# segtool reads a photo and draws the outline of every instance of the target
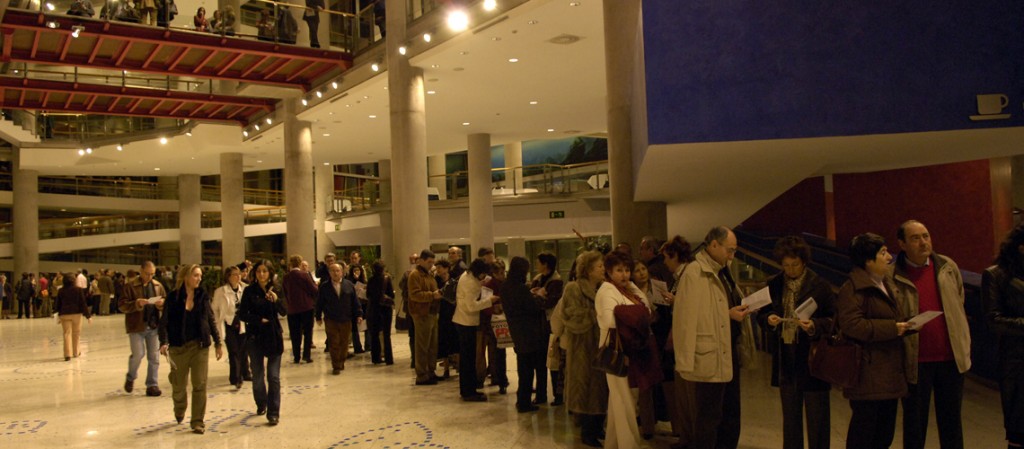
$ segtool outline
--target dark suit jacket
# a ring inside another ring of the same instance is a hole
[[[354,321],[357,318],[362,317],[362,310],[357,299],[354,286],[348,279],[343,279],[341,283],[341,295],[339,296],[335,290],[333,282],[329,280],[320,284],[315,311],[315,318],[319,321],[323,317],[333,321],[342,323]]]

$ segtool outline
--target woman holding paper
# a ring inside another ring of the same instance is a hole
[[[859,381],[856,386],[844,389],[844,395],[849,399],[852,412],[847,438],[847,449],[889,448],[894,437],[898,399],[908,394],[903,342],[901,338],[910,326],[903,321],[899,306],[894,297],[895,288],[889,275],[888,265],[893,260],[886,247],[884,238],[876,234],[866,233],[854,237],[849,248],[850,261],[854,266],[849,279],[840,289],[836,303],[836,322],[843,335],[859,343],[863,352],[860,365]]]
[[[830,408],[829,393],[831,386],[826,382],[810,375],[807,361],[812,341],[817,340],[831,328],[834,305],[834,294],[829,284],[807,267],[811,257],[810,246],[801,238],[794,235],[777,240],[773,254],[775,259],[782,267],[783,271],[767,281],[772,303],[757,312],[757,318],[762,327],[768,330],[767,348],[772,355],[772,386],[779,387],[782,407],[784,449],[804,449],[803,409],[807,409],[807,436],[809,449],[828,449],[830,445]]]
[[[274,291],[273,266],[269,260],[264,260],[257,263],[251,271],[250,284],[245,288],[237,314],[246,325],[247,345],[253,377],[252,386],[254,399],[257,406],[257,415],[266,414],[270,425],[277,425],[279,421],[281,400],[280,387],[280,375],[281,357],[284,351],[283,330],[278,317],[286,315],[285,307]]]

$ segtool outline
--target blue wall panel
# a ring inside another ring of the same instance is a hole
[[[761,1],[715,0],[645,0],[643,6],[648,108],[649,142],[655,144],[872,134],[1015,126],[1024,126],[1024,1],[1019,0]],[[975,94],[1002,93],[1010,100],[1004,112],[1013,116],[1005,120],[971,121],[969,116],[978,114]]]

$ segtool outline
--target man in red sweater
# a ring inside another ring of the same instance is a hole
[[[318,295],[318,290],[310,273],[301,269],[303,258],[299,255],[293,255],[289,257],[290,271],[284,276],[283,287],[288,315],[288,323],[293,355],[293,362],[297,364],[301,361],[312,364],[311,352],[314,311],[315,302]]]
[[[971,368],[970,335],[964,307],[964,290],[960,270],[952,259],[933,252],[930,233],[924,224],[915,220],[908,220],[898,228],[897,237],[901,252],[892,267],[893,277],[897,287],[896,297],[905,316],[912,317],[927,311],[939,311],[943,314],[926,323],[918,333],[905,336],[904,342],[907,378],[909,382],[909,395],[903,399],[903,421],[904,449],[922,449],[925,445],[931,398],[934,390],[936,415],[941,449],[960,449],[964,448],[961,414],[964,373]]]

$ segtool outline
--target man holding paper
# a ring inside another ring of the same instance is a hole
[[[738,248],[736,236],[728,227],[720,226],[712,229],[705,238],[705,248],[696,255],[694,261],[686,266],[679,280],[678,296],[682,301],[674,305],[672,330],[676,361],[676,370],[684,380],[693,382],[697,413],[693,420],[694,433],[689,447],[696,449],[737,448],[740,432],[740,390],[736,344],[740,341],[741,323],[748,313],[748,306],[741,305],[741,298],[728,267]]]
[[[950,258],[934,253],[928,230],[920,221],[910,220],[901,225],[896,233],[901,251],[891,269],[897,288],[896,296],[904,315],[916,317],[909,320],[912,330],[920,331],[903,337],[906,356],[906,370],[910,393],[902,400],[904,413],[903,429],[905,449],[922,449],[925,445],[929,416],[929,407],[933,389],[941,449],[960,449],[964,448],[961,415],[964,374],[971,366],[971,341],[964,305],[964,288],[959,268]],[[925,320],[939,313],[938,319]]]
[[[783,449],[804,449],[803,409],[807,409],[807,437],[809,449],[828,449],[830,441],[830,416],[829,383],[814,377],[809,373],[808,358],[813,339],[817,340],[831,328],[835,296],[830,285],[807,267],[811,257],[810,246],[799,236],[789,236],[778,239],[773,252],[774,258],[782,267],[783,272],[768,280],[767,286],[771,303],[758,311],[757,318],[762,327],[768,330],[767,349],[772,355],[772,372],[771,385],[780,388],[783,422]]]
[[[158,327],[166,293],[164,286],[154,278],[156,270],[154,263],[146,260],[140,267],[140,274],[125,285],[118,307],[125,315],[126,330],[130,338],[131,353],[124,388],[126,392],[131,393],[143,355],[149,360],[146,379],[146,396],[156,397],[162,394],[158,384],[158,369],[160,364]]]

